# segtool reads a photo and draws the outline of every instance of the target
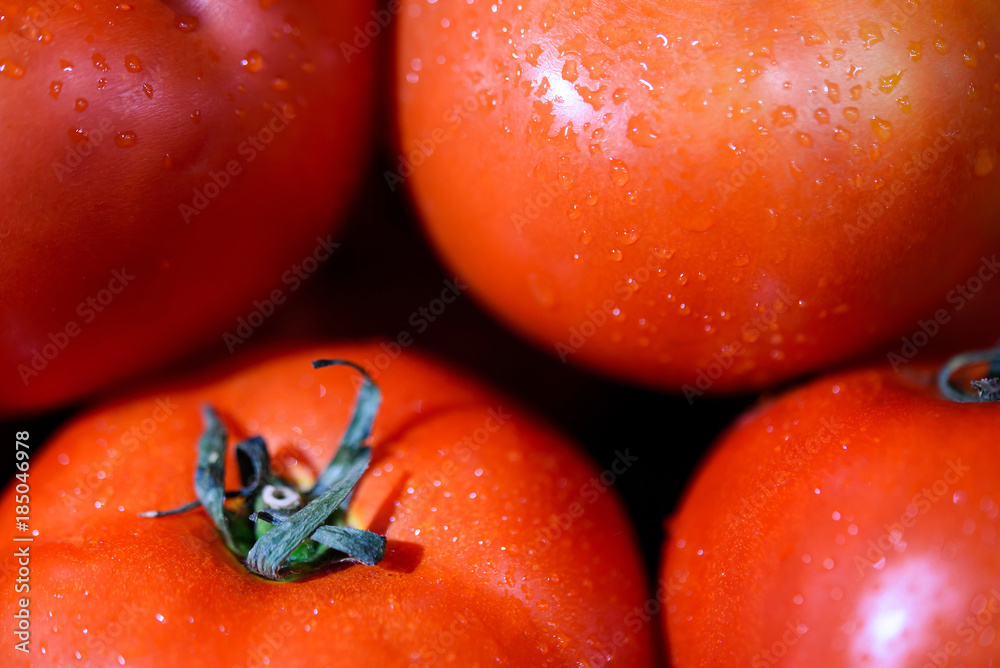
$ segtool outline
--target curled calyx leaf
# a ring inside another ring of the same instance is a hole
[[[943,396],[951,400],[961,402],[987,402],[1000,401],[1000,347],[989,350],[968,352],[955,356],[947,362],[938,374],[938,387]],[[969,390],[958,389],[954,383],[957,377],[965,377],[969,384]],[[971,372],[973,378],[978,375],[983,377],[968,381]]]
[[[367,372],[357,364],[343,360],[317,360],[312,363],[315,369],[331,366],[347,366],[359,372],[363,380],[346,432],[334,457],[310,489],[302,489],[272,472],[266,442],[257,435],[236,445],[236,456],[241,482],[240,490],[224,491],[225,457],[228,432],[212,406],[204,405],[202,412],[205,429],[199,441],[195,488],[197,500],[172,510],[140,513],[144,517],[164,517],[203,507],[231,551],[244,561],[250,571],[272,580],[290,580],[334,562],[352,561],[375,566],[385,555],[386,537],[345,525],[351,493],[370,463],[371,450],[366,444],[381,403],[381,393]]]

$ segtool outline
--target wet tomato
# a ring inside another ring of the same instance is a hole
[[[233,320],[278,288],[287,294],[302,273],[298,265],[320,261],[331,255],[334,217],[344,209],[367,153],[367,132],[374,88],[374,46],[347,59],[338,46],[370,18],[373,3],[142,1],[125,3],[101,0],[3,4],[0,8],[0,170],[5,175],[0,186],[0,306],[5,324],[0,333],[0,412],[39,410],[80,397],[221,334]]]
[[[824,378],[752,411],[729,431],[695,479],[678,513],[669,522],[660,584],[670,656],[675,666],[772,666],[926,668],[992,665],[1000,656],[1000,549],[1000,454],[996,447],[1000,403],[959,403],[943,398],[924,371],[914,367],[899,375],[884,367]]]
[[[236,441],[260,435],[277,472],[289,480],[314,480],[338,449],[358,390],[356,371],[311,368],[311,359],[375,359],[383,348],[370,344],[320,347],[268,356],[241,370],[171,384],[83,415],[30,457],[31,526],[38,534],[30,545],[31,665],[288,665],[415,666],[440,665],[592,665],[653,666],[652,624],[626,621],[645,602],[645,579],[630,525],[613,490],[593,483],[601,477],[569,443],[495,394],[412,351],[394,360],[376,377],[384,399],[371,436],[371,463],[351,498],[345,525],[386,535],[385,555],[378,565],[333,565],[294,581],[274,582],[252,574],[228,549],[204,509],[150,519],[136,513],[175,507],[190,500],[202,425],[198,408],[207,401],[232,434],[226,456],[228,490],[239,489],[233,450]],[[8,641],[0,654],[3,665],[23,665],[24,659]],[[6,557],[3,582],[12,592],[17,570],[15,557]],[[3,516],[13,517],[16,488],[10,488],[0,505]],[[17,620],[5,613],[0,629],[10,639]]]
[[[1000,93],[1000,17],[995,3],[973,0],[886,3],[738,2],[579,0],[480,3],[404,1],[397,57],[401,152],[385,177],[391,188],[409,187],[439,252],[486,305],[513,327],[558,355],[617,376],[697,397],[706,392],[764,386],[858,352],[902,331],[976,268],[989,237],[997,234],[1000,128],[992,119]]]

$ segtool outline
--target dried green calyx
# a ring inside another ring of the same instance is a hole
[[[141,517],[159,517],[172,515],[203,507],[213,521],[226,545],[245,563],[250,571],[272,580],[290,580],[334,562],[353,561],[368,565],[375,565],[385,556],[386,538],[375,533],[346,526],[347,510],[351,493],[370,463],[371,451],[366,444],[381,402],[381,392],[363,368],[346,360],[317,360],[312,363],[314,368],[342,365],[353,368],[362,375],[363,380],[347,430],[335,455],[311,489],[304,490],[273,473],[265,441],[257,435],[235,446],[241,482],[240,490],[224,491],[225,456],[228,432],[214,409],[206,404],[202,410],[205,428],[198,445],[198,462],[195,478],[196,501],[172,510],[140,513]]]

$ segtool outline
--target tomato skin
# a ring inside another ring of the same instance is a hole
[[[0,238],[0,300],[6,325],[0,334],[0,413],[23,413],[70,401],[218,336],[275,288],[288,293],[297,277],[288,273],[325,243],[350,196],[367,153],[376,48],[369,48],[346,61],[339,44],[350,39],[354,25],[363,25],[375,3],[251,2],[53,2],[59,8],[24,24],[25,14],[5,12],[0,23],[7,74],[18,69],[20,76],[0,75],[0,116],[3,120]],[[49,42],[20,36],[22,24],[28,35],[50,35]],[[85,132],[89,141],[81,144],[72,130]],[[196,23],[177,15],[195,15]]]
[[[995,3],[962,0],[900,5],[850,1],[825,6],[794,0],[755,3],[572,1],[484,4],[442,0],[429,6],[414,0],[403,4],[397,60],[401,163],[387,181],[410,188],[438,251],[489,308],[515,329],[560,356],[616,376],[661,388],[723,391],[764,386],[853,354],[904,330],[974,268],[997,226],[1000,128],[990,118],[998,96],[1000,20]]]
[[[1000,456],[995,447],[1000,418],[1000,404],[956,404],[938,397],[926,368],[899,376],[882,367],[821,379],[748,413],[723,437],[693,482],[677,514],[669,522],[660,582],[670,594],[663,620],[673,666],[878,666],[886,668],[935,666],[986,666],[1000,657],[1000,644],[992,637],[1000,607],[1000,554],[996,544],[1000,510]]]
[[[356,490],[350,513],[354,525],[387,533],[387,558],[374,568],[351,566],[290,583],[274,583],[249,575],[217,539],[207,514],[197,511],[170,518],[142,519],[135,513],[191,500],[200,404],[210,401],[229,424],[234,438],[261,433],[278,463],[293,459],[317,471],[328,460],[342,435],[357,387],[351,372],[341,369],[312,370],[310,360],[322,358],[366,359],[382,350],[375,344],[326,346],[269,356],[239,372],[184,382],[86,414],[31,456],[32,526],[41,533],[32,545],[33,665],[66,665],[79,649],[84,665],[112,665],[120,654],[131,665],[247,665],[255,652],[268,651],[274,665],[418,666],[452,664],[565,665],[614,652],[610,665],[653,666],[652,624],[630,631],[623,619],[646,599],[644,576],[629,523],[613,492],[584,499],[579,491],[596,473],[564,439],[521,413],[502,398],[417,353],[407,352],[377,377],[385,398],[373,432],[373,464]],[[586,509],[550,542],[540,538],[553,514],[565,513],[573,502]],[[0,659],[7,666],[23,664],[7,642]],[[0,511],[11,516],[14,490],[7,489]],[[14,584],[9,557],[3,586]],[[11,617],[5,614],[0,630],[11,633]],[[230,460],[227,470],[236,487],[235,464]]]

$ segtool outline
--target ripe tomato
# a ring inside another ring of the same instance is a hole
[[[2,119],[0,245],[0,296],[5,324],[0,335],[0,412],[30,411],[73,399],[216,336],[276,288],[288,294],[302,278],[301,264],[313,265],[332,253],[331,222],[347,202],[366,152],[367,124],[372,104],[374,47],[345,58],[339,43],[350,42],[353,28],[370,19],[371,0],[349,3],[280,2],[135,2],[56,1],[0,5],[0,115]]]
[[[30,547],[31,665],[115,665],[254,665],[349,665],[353,666],[508,665],[654,665],[650,624],[627,623],[628,615],[646,600],[644,577],[628,521],[612,489],[592,487],[595,471],[565,440],[513,408],[506,400],[410,351],[377,376],[385,400],[372,435],[373,461],[350,501],[349,524],[388,536],[388,546],[381,564],[326,570],[294,582],[271,582],[250,574],[218,538],[209,516],[200,509],[171,517],[139,518],[137,512],[174,507],[192,499],[197,441],[202,430],[198,407],[208,401],[239,438],[262,435],[277,469],[297,477],[314,475],[336,450],[354,400],[356,376],[342,369],[313,370],[309,361],[320,358],[366,359],[382,353],[378,345],[330,346],[272,356],[234,374],[191,380],[84,415],[30,458],[30,524],[39,533]],[[22,665],[23,657],[6,642],[0,660],[6,665]],[[14,517],[14,488],[0,502],[0,516]],[[13,591],[16,568],[9,556],[2,586]],[[10,639],[15,620],[5,613],[0,629]],[[231,442],[227,470],[235,472]],[[232,473],[227,489],[239,486]]]
[[[729,431],[695,479],[675,517],[670,520],[660,583],[670,655],[675,666],[775,666],[917,668],[990,665],[1000,657],[1000,641],[994,632],[1000,624],[1000,554],[997,533],[1000,526],[1000,454],[996,447],[1000,403],[972,404],[947,401],[937,391],[925,369],[898,374],[879,368],[824,378],[751,412]]]
[[[1000,131],[992,116],[1000,93],[1000,14],[995,3],[972,0],[884,3],[753,2],[731,3],[570,0],[531,3],[405,0],[396,62],[401,135],[398,165],[384,176],[391,187],[409,186],[438,250],[489,307],[515,328],[562,357],[629,379],[698,396],[702,392],[762,386],[857,352],[904,329],[977,264],[987,238],[997,232]]]

